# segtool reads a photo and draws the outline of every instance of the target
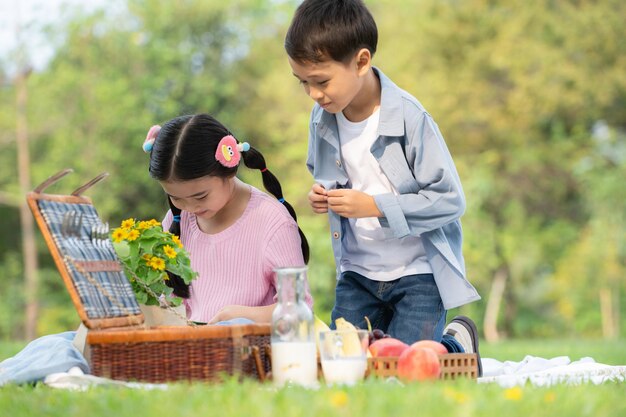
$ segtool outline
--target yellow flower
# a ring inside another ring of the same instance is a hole
[[[142,230],[143,230],[147,229],[151,227],[150,223],[146,221],[140,221],[137,226],[137,229]]]
[[[170,270],[175,269],[186,283],[196,278],[197,273],[191,270],[190,265],[189,254],[184,250],[179,238],[164,230],[161,223],[154,219],[146,220],[127,218],[118,227],[110,232],[111,240],[116,242],[114,249],[118,254],[129,279],[133,284],[134,293],[151,303],[158,302],[154,295],[163,293],[163,284],[170,281]],[[168,303],[180,304],[180,299],[166,294],[165,297]]]
[[[179,237],[175,235],[172,235],[172,239],[181,249],[183,246],[181,242]]]
[[[150,259],[149,264],[149,266],[156,270],[164,271],[165,267],[165,261],[162,259],[154,256]]]
[[[132,218],[131,218],[124,220],[121,224],[121,228],[126,229],[131,229],[135,224],[135,220]]]
[[[444,387],[444,396],[451,399],[457,403],[462,404],[466,403],[469,399],[468,395],[460,391],[458,391],[448,387]]]
[[[127,239],[129,241],[133,241],[137,239],[140,235],[140,233],[138,230],[134,229],[133,229],[128,232]]]
[[[330,398],[330,402],[333,406],[338,408],[346,405],[348,401],[348,397],[345,391],[338,391],[337,392],[333,392]]]
[[[116,242],[120,242],[125,239],[126,239],[127,235],[127,231],[121,228],[116,228],[112,233],[112,237],[115,243]]]
[[[523,394],[523,390],[519,387],[516,386],[505,390],[504,395],[505,399],[515,401],[520,401],[522,398]]]
[[[166,253],[164,254],[170,258],[176,258],[177,255],[175,250],[170,246],[169,245],[165,245],[163,248],[163,252]]]
[[[555,401],[556,397],[555,393],[551,391],[548,391],[544,396],[544,402],[549,403],[551,403]]]

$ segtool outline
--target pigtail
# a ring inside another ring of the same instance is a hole
[[[265,160],[263,156],[259,151],[252,147],[250,149],[242,153],[242,158],[247,168],[261,170],[263,184],[266,190],[276,197],[286,208],[297,224],[297,216],[293,207],[284,199],[280,183],[273,173],[267,168]],[[304,260],[308,265],[309,257],[309,246],[306,237],[298,225],[298,230],[301,240],[301,246]]]
[[[189,288],[189,284],[186,284],[181,277],[168,271],[166,271],[168,275],[169,279],[165,281],[168,286],[173,289],[173,293],[177,296],[183,298],[189,298],[190,294]],[[173,205],[170,198],[168,198],[168,202],[173,216],[173,220],[168,231],[174,235],[178,236],[180,239],[180,222],[181,210]]]

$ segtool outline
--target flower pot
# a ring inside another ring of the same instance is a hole
[[[186,310],[184,304],[177,307],[172,307],[173,310],[154,305],[146,305],[140,304],[141,311],[144,316],[144,324],[149,327],[160,326],[187,326],[186,315]]]

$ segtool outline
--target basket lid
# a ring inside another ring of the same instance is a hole
[[[94,329],[131,326],[143,323],[144,319],[129,281],[108,237],[94,234],[103,224],[91,200],[79,194],[108,175],[101,174],[69,195],[56,195],[43,193],[44,189],[71,171],[65,170],[51,177],[27,195],[27,201],[81,320],[87,328]]]

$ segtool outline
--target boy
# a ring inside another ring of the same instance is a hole
[[[328,213],[338,277],[332,321],[341,316],[362,328],[366,327],[364,317],[368,316],[374,326],[407,343],[423,339],[441,340],[451,351],[478,352],[478,339],[474,323],[466,317],[456,317],[445,330],[446,310],[481,299],[474,287],[466,280],[464,262],[461,250],[462,234],[459,219],[465,210],[465,200],[458,174],[443,138],[432,118],[415,98],[399,88],[371,63],[377,44],[377,29],[373,18],[361,0],[305,0],[298,8],[286,35],[285,46],[293,73],[316,103],[311,113],[307,165],[316,180],[309,193],[310,203],[315,213]]]

